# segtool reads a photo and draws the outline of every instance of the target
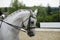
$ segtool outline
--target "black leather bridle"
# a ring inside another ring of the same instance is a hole
[[[27,29],[23,28],[23,27],[19,27],[19,26],[14,25],[4,21],[6,21],[0,20],[1,21],[0,27],[1,27],[2,23],[3,22],[15,28],[15,29],[17,29],[17,30],[21,30],[21,28],[25,29],[25,30],[28,30],[28,29],[34,29],[35,27],[30,27],[31,24],[30,22],[31,22],[31,16],[32,18],[36,18],[36,17],[33,17],[33,15],[32,14],[30,14],[29,18],[26,19],[24,22],[21,23],[24,25],[23,23],[24,23],[25,21],[28,20],[28,25],[27,25]],[[29,19],[29,20],[28,20]]]

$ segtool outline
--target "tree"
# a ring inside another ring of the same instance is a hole
[[[58,20],[60,23],[60,6],[59,4],[59,9],[58,16]]]
[[[21,9],[25,8],[25,4],[17,2],[19,1],[17,0],[13,0],[15,1],[11,3],[11,7],[9,8],[8,9],[8,15],[19,9]]]
[[[51,15],[51,6],[50,8],[49,3],[47,9],[47,14],[50,15]]]

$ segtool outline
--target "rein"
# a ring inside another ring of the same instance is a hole
[[[20,30],[21,28],[25,29],[22,27],[20,27],[9,23],[2,20],[0,20],[1,22],[0,28],[2,24],[2,22],[3,22],[15,28],[16,29]],[[30,20],[31,16],[28,18],[23,22],[21,23],[23,23],[28,19],[29,19],[28,24],[27,26],[31,28],[30,29],[36,28],[34,27],[30,27]],[[25,30],[27,30],[26,28]]]

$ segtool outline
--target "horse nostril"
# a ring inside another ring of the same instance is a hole
[[[31,24],[34,24],[33,20],[32,22],[31,20]]]

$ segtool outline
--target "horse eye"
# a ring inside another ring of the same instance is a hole
[[[34,21],[31,21],[31,24],[34,24]]]

